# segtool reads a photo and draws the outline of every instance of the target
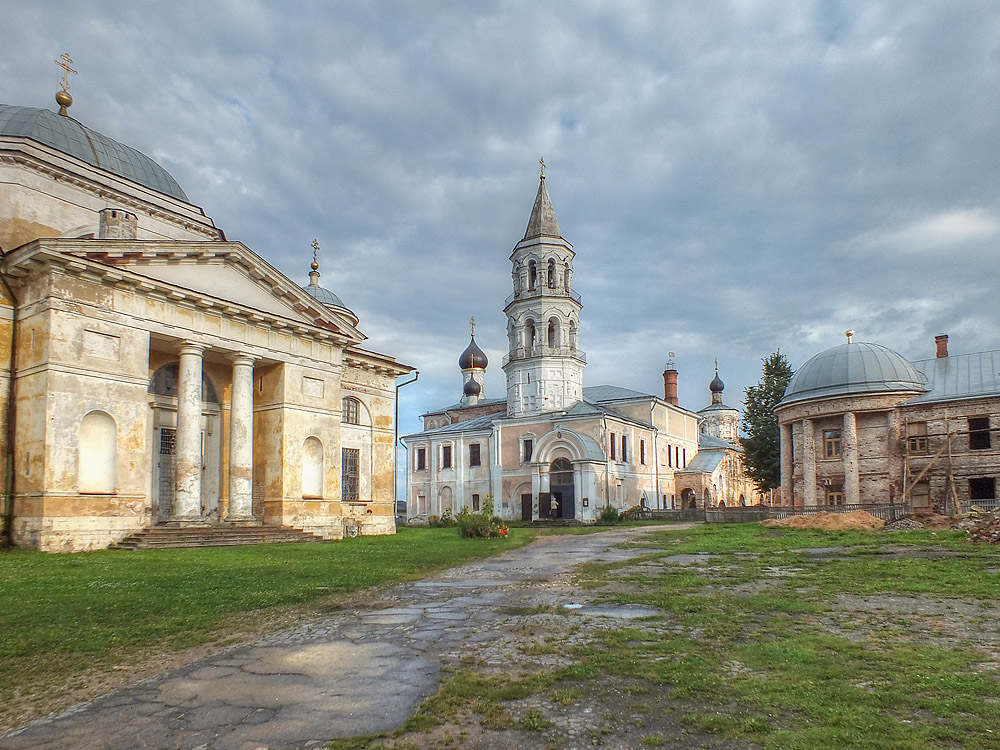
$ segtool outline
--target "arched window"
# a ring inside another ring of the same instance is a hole
[[[555,318],[551,318],[548,322],[547,337],[548,346],[553,349],[558,348],[559,346],[559,321]]]
[[[355,425],[360,424],[360,404],[358,400],[352,397],[345,397],[342,401],[342,423],[351,424]]]
[[[572,349],[576,349],[578,344],[577,339],[578,334],[577,329],[577,325],[575,321],[571,321],[570,325],[569,334],[569,344]]]
[[[528,290],[530,291],[536,289],[537,273],[537,269],[535,261],[531,260],[528,265]]]
[[[302,452],[302,496],[310,498],[323,498],[323,446],[320,440],[313,436],[309,436],[304,442]]]
[[[570,486],[574,483],[572,462],[565,458],[556,458],[549,467],[550,479],[550,486]]]
[[[554,259],[550,258],[547,265],[547,284],[549,288],[554,289],[556,286],[556,263]]]
[[[527,356],[534,356],[536,341],[536,334],[534,321],[530,319],[525,323],[525,350]]]
[[[179,363],[174,362],[162,366],[155,371],[148,386],[148,392],[155,395],[171,397],[178,397]],[[202,401],[214,404],[220,403],[216,390],[212,382],[203,372],[202,377]]]
[[[451,488],[446,486],[441,488],[439,496],[440,502],[440,512],[442,516],[446,513],[452,514],[454,513],[453,500],[453,492]]]
[[[571,292],[571,281],[572,273],[569,262],[564,264],[564,269],[563,284],[564,288],[567,293]]]
[[[78,440],[78,491],[82,493],[114,493],[116,489],[117,463],[117,430],[114,418],[102,411],[92,411],[84,416],[80,424]]]

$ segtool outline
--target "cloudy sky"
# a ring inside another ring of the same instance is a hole
[[[322,282],[358,313],[368,346],[420,368],[420,381],[402,391],[401,434],[419,430],[418,413],[456,401],[462,392],[456,359],[468,342],[468,318],[477,319],[477,340],[491,358],[485,395],[503,396],[504,298],[511,290],[509,252],[523,234],[537,186],[538,157],[545,156],[549,189],[564,235],[577,251],[573,286],[583,295],[580,347],[588,353],[587,385],[610,383],[659,394],[668,350],[676,353],[682,405],[696,410],[708,403],[713,358],[718,358],[727,404],[740,405],[743,388],[759,380],[761,359],[780,347],[795,368],[854,328],[858,339],[883,343],[912,358],[933,357],[933,335],[948,332],[953,353],[1000,348],[1000,7],[994,0],[695,2],[501,0],[497,2],[174,2],[0,0],[5,45],[0,55],[0,102],[50,108],[61,75],[52,60],[65,51],[74,59],[72,115],[91,128],[136,147],[163,164],[231,239],[244,242],[298,282],[306,284],[313,237],[321,243]]]

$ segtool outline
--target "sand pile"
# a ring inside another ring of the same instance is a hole
[[[885,525],[885,521],[863,510],[846,513],[835,513],[821,512],[814,514],[791,516],[787,518],[778,520],[767,520],[762,522],[762,526],[825,530],[831,531],[844,530],[865,530],[882,529]]]

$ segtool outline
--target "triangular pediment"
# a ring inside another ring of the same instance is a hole
[[[63,254],[113,268],[118,272],[147,279],[155,285],[168,287],[187,297],[200,297],[212,305],[253,311],[268,317],[274,316],[296,323],[321,327],[357,343],[366,338],[356,327],[357,322],[346,309],[341,313],[315,300],[297,284],[240,243],[226,242],[188,242],[124,240],[50,240],[44,242]]]

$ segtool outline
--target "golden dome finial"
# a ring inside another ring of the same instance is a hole
[[[545,172],[545,166],[544,157],[539,158],[540,170],[540,180],[545,180],[546,175]]]
[[[319,267],[318,260],[319,244],[317,239],[315,239],[311,242],[313,249],[313,260],[311,264],[311,268],[313,271],[317,271]]]
[[[59,114],[63,116],[68,116],[67,108],[72,105],[73,101],[72,97],[68,91],[69,86],[68,77],[69,72],[75,75],[79,74],[69,66],[73,61],[66,52],[53,62],[64,70],[61,83],[62,87],[61,91],[57,92],[55,98],[60,107]]]

